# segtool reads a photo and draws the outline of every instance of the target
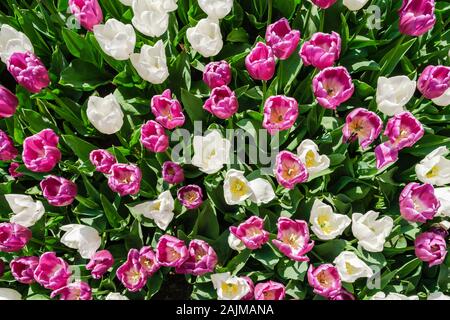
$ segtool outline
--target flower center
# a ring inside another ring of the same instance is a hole
[[[440,168],[436,165],[432,167],[431,170],[430,170],[426,173],[426,177],[429,178],[433,178],[439,175]]]
[[[237,284],[223,282],[221,286],[221,288],[225,296],[236,296],[238,293],[239,289]]]
[[[248,190],[248,188],[245,183],[241,180],[237,179],[233,179],[231,182],[231,190],[232,194],[233,194],[240,197],[246,195]]]
[[[312,150],[308,150],[305,157],[305,164],[307,168],[310,168],[315,166],[316,165],[315,154]]]

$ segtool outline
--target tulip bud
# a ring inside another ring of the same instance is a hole
[[[354,86],[350,75],[345,67],[330,67],[321,71],[313,80],[313,88],[314,94],[319,104],[325,108],[335,110],[340,105],[352,97],[354,90]]]
[[[440,205],[439,201],[434,194],[434,187],[430,184],[409,183],[403,190],[400,195],[399,201],[401,214],[404,219],[411,222],[419,222],[423,223],[434,218]]]
[[[12,140],[4,131],[0,130],[0,160],[3,161],[9,161],[14,159],[17,157],[18,153],[17,149],[14,146],[14,144]]]
[[[117,60],[128,60],[134,51],[136,40],[136,35],[133,26],[129,24],[125,25],[125,24],[113,18],[107,20],[105,24],[101,25],[97,25],[93,27],[94,36],[102,50],[109,56]]]
[[[221,19],[228,15],[233,7],[233,0],[198,0],[198,3],[200,7],[210,18]]]
[[[322,296],[327,298],[333,295],[334,292],[341,290],[342,285],[339,274],[337,268],[330,264],[323,264],[315,268],[311,265],[309,266],[307,274],[308,282],[311,287],[313,287],[315,293]]]
[[[46,289],[55,290],[65,286],[67,283],[71,275],[70,271],[69,266],[62,258],[58,258],[54,252],[46,252],[39,257],[39,263],[34,272],[34,277],[37,283],[46,288]]]
[[[41,201],[34,201],[32,197],[28,195],[18,194],[6,194],[5,198],[9,206],[13,212],[13,214],[10,219],[10,222],[17,223],[25,227],[31,227],[37,223],[41,219],[45,212],[45,209]]]
[[[47,87],[50,83],[49,75],[46,68],[36,55],[31,52],[16,52],[11,55],[7,63],[7,68],[10,73],[19,84],[32,93],[39,93],[42,89]]]
[[[13,93],[3,86],[0,85],[0,118],[7,118],[13,116],[16,111],[16,109],[18,105],[18,99]]]
[[[300,40],[300,32],[297,30],[292,30],[287,19],[283,18],[268,26],[266,32],[265,38],[268,46],[272,48],[274,55],[281,60],[285,60],[289,58],[293,52],[297,49],[298,44]]]
[[[216,56],[222,49],[223,45],[222,35],[221,33],[220,26],[217,20],[210,18],[206,18],[200,20],[195,27],[187,28],[186,34],[187,38],[193,49],[201,54],[204,58]]]
[[[34,272],[39,262],[39,258],[34,256],[30,256],[28,257],[20,257],[12,260],[10,264],[11,272],[15,279],[19,282],[25,284],[30,284],[35,282],[34,277]]]
[[[292,153],[288,151],[282,151],[277,155],[275,164],[274,173],[278,182],[282,186],[287,189],[293,189],[297,183],[302,183],[307,181],[309,176],[307,170],[305,166],[298,157]]]
[[[310,236],[308,226],[306,222],[302,220],[294,220],[284,217],[279,217],[277,225],[278,229],[277,238],[271,242],[285,255],[291,259],[297,261],[310,261],[306,254],[314,248],[314,241],[310,240]]]
[[[248,249],[253,250],[261,248],[264,244],[268,242],[269,238],[269,233],[264,229],[264,220],[256,216],[252,216],[237,227],[233,226],[229,228],[230,232],[236,237],[241,240]]]
[[[287,130],[291,128],[294,124],[297,119],[299,113],[298,104],[296,100],[292,98],[280,95],[278,96],[272,96],[267,99],[264,105],[264,119],[262,125],[269,133],[269,134],[273,135],[280,131]]]
[[[92,277],[95,279],[100,279],[108,270],[108,269],[112,267],[114,263],[114,260],[112,254],[107,250],[102,250],[95,253],[95,254],[90,260],[86,267],[87,270],[91,271]]]
[[[60,300],[92,300],[92,290],[90,286],[85,282],[79,281],[75,281],[77,282],[70,283],[65,286],[55,290],[51,293],[50,297],[55,298],[56,296],[60,296]]]
[[[365,149],[371,144],[378,138],[381,132],[383,125],[383,123],[379,116],[373,112],[367,110],[363,108],[357,108],[347,115],[345,124],[343,128],[343,138],[344,142],[351,142],[357,139],[362,149]]]
[[[111,172],[108,180],[108,184],[112,191],[119,193],[120,196],[133,195],[137,194],[140,190],[140,186],[142,178],[142,174],[140,169],[136,166],[131,164],[114,164],[111,168]]]
[[[318,32],[312,35],[310,40],[306,41],[303,45],[300,52],[300,56],[306,66],[312,65],[319,69],[324,69],[333,66],[335,62],[339,59],[341,51],[341,39],[339,33],[333,32],[330,34]]]
[[[184,172],[182,168],[179,164],[169,161],[167,161],[163,163],[162,170],[162,175],[165,182],[172,184],[176,184],[180,183],[184,181]]]
[[[96,167],[96,171],[106,174],[109,174],[113,165],[117,163],[116,159],[112,154],[105,150],[99,149],[92,151],[89,156],[90,162]]]
[[[207,273],[214,271],[216,265],[218,260],[217,255],[213,248],[209,244],[202,240],[193,240],[189,243],[188,252],[188,259],[180,266],[176,268],[176,273],[186,274],[190,274],[196,276],[201,276]]]
[[[93,126],[99,131],[104,134],[110,135],[118,132],[122,128],[124,115],[120,106],[116,98],[112,93],[103,98],[95,96],[91,96],[88,101],[88,106],[86,111],[88,119]]]
[[[259,41],[246,58],[245,61],[246,68],[251,77],[256,80],[260,80],[267,81],[271,79],[274,75],[275,71],[275,59],[272,48]]]
[[[444,261],[447,254],[447,247],[445,238],[441,235],[434,232],[424,232],[416,237],[415,242],[415,253],[418,258],[423,261],[429,263],[429,267],[442,264]]]
[[[0,223],[0,252],[15,252],[21,250],[28,242],[31,239],[32,235],[31,231],[27,228],[21,225],[14,223]]]
[[[434,13],[435,9],[435,0],[403,0],[403,4],[399,11],[400,21],[399,29],[401,33],[412,36],[420,36],[432,29],[435,26],[436,18]]]
[[[89,31],[92,31],[94,26],[100,24],[103,19],[103,14],[100,6],[97,0],[69,0],[68,4],[71,12],[83,27]]]
[[[42,190],[44,198],[46,198],[50,205],[57,206],[67,206],[71,204],[74,200],[77,194],[77,185],[73,182],[69,180],[62,177],[54,176],[49,176],[40,182],[40,186]]]
[[[268,281],[266,282],[257,284],[254,289],[255,300],[282,300],[285,298],[285,294],[286,290],[284,285],[280,283],[272,281]]]
[[[49,172],[56,166],[61,159],[61,153],[57,146],[59,142],[59,138],[52,129],[45,129],[40,132],[32,136],[28,137],[24,140],[22,158],[27,169],[34,172]]]
[[[233,116],[238,110],[238,100],[234,92],[228,87],[224,85],[225,86],[217,87],[212,90],[210,98],[204,104],[203,108],[212,114],[221,119],[227,119]]]
[[[207,64],[203,73],[203,80],[208,87],[212,89],[223,86],[227,86],[231,83],[232,77],[230,65],[225,61],[223,60],[218,62],[211,62]]]
[[[199,186],[195,185],[188,185],[183,187],[178,190],[177,195],[178,199],[181,203],[184,206],[188,209],[192,210],[197,208],[200,207],[203,202],[203,194],[202,190]]]
[[[450,67],[442,66],[433,66],[431,65],[426,67],[419,77],[417,85],[418,89],[423,95],[426,99],[434,99],[442,96],[450,86]]]
[[[185,121],[185,117],[183,113],[182,107],[179,101],[172,98],[171,90],[167,88],[162,95],[156,95],[152,98],[151,103],[151,108],[152,112],[156,118],[156,121],[166,128],[170,130],[179,127],[183,126]]]
[[[156,257],[158,262],[161,266],[170,267],[179,267],[188,259],[189,255],[188,250],[183,241],[175,237],[168,235],[163,235],[159,240],[157,244],[156,251]]]
[[[169,74],[167,65],[167,61],[164,44],[160,39],[154,46],[144,45],[141,49],[141,53],[135,53],[131,54],[130,59],[134,68],[135,68],[141,78],[153,84],[161,84],[168,78]]]
[[[414,95],[416,88],[416,82],[411,80],[405,76],[390,77],[392,78],[380,77],[379,76],[377,85],[376,98],[378,110],[388,116],[393,116],[405,111],[404,107],[411,99]]]
[[[148,150],[152,152],[159,153],[164,152],[168,149],[169,145],[169,138],[165,132],[164,128],[158,123],[156,121],[150,120],[141,127],[141,136],[140,140],[143,146]]]

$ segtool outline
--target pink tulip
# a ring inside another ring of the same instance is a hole
[[[300,53],[300,57],[302,58],[304,65],[308,66],[311,65],[319,69],[324,69],[333,66],[335,62],[339,59],[341,51],[341,39],[339,33],[333,32],[330,34],[319,32],[312,35],[310,40],[305,42],[302,47]]]
[[[40,132],[32,136],[28,137],[24,140],[22,157],[25,165],[30,171],[37,172],[49,172],[56,166],[61,159],[61,153],[57,146],[60,139],[52,129],[45,129]]]
[[[7,63],[7,68],[10,73],[19,84],[32,93],[39,93],[42,89],[47,87],[50,83],[49,75],[47,70],[43,63],[31,52],[17,52],[11,55]]]
[[[0,118],[7,118],[13,116],[15,113],[19,102],[18,101],[17,97],[9,90],[3,86],[0,85]]]
[[[227,86],[231,83],[232,77],[230,65],[225,61],[219,61],[217,62],[211,62],[207,64],[203,73],[203,80],[208,87],[212,89],[223,86]]]
[[[139,261],[143,269],[149,277],[151,276],[160,269],[160,265],[158,261],[157,262],[156,254],[150,246],[144,246],[139,252]]]
[[[261,218],[256,216],[252,216],[237,227],[232,225],[229,229],[232,234],[236,237],[241,240],[248,249],[253,250],[261,248],[264,244],[268,242],[269,238],[269,233],[264,228],[264,220]]]
[[[56,290],[67,285],[67,283],[71,275],[69,268],[69,266],[62,258],[58,258],[54,252],[46,252],[39,257],[39,263],[34,272],[34,277],[37,283],[38,283],[47,289]]]
[[[170,130],[179,127],[183,126],[185,122],[185,117],[180,102],[177,100],[172,98],[172,94],[170,89],[166,89],[161,95],[157,95],[152,98],[151,103],[151,108],[152,112],[156,118],[156,121],[164,127]]]
[[[403,0],[403,4],[399,11],[400,20],[400,24],[399,28],[401,33],[412,36],[420,36],[432,29],[435,25],[436,19],[434,12],[435,8],[435,0]]]
[[[195,185],[188,185],[179,189],[177,193],[177,197],[180,202],[184,206],[188,209],[192,210],[197,208],[200,207],[203,202],[203,194],[202,190],[199,186]]]
[[[355,300],[355,298],[353,294],[342,288],[342,289],[331,293],[329,297],[327,298],[330,300],[336,301],[341,300]]]
[[[27,256],[25,257],[19,257],[14,259],[10,262],[10,266],[11,272],[15,279],[19,282],[25,284],[30,284],[34,282],[34,272],[39,262],[39,258],[34,256]]]
[[[308,281],[310,286],[313,287],[315,293],[322,296],[327,298],[335,295],[336,291],[340,291],[342,286],[339,274],[337,268],[330,264],[323,264],[315,268],[310,264],[307,274]]]
[[[268,46],[261,42],[258,42],[255,47],[246,58],[245,61],[246,68],[250,75],[253,79],[267,81],[271,79],[274,75],[275,71],[275,58],[272,49]]]
[[[375,147],[376,165],[377,169],[381,169],[389,164],[396,162],[398,159],[398,154],[399,150],[395,147],[388,141],[387,141]]]
[[[440,234],[433,232],[424,232],[416,237],[415,242],[415,253],[418,258],[423,261],[429,263],[429,267],[442,264],[444,261],[447,254],[447,247],[445,238]]]
[[[89,156],[90,162],[95,166],[96,170],[97,171],[105,174],[109,174],[111,172],[111,168],[114,164],[118,163],[117,162],[116,158],[112,154],[105,150],[99,149],[92,151]]]
[[[362,149],[365,149],[376,140],[379,136],[383,127],[383,123],[379,116],[373,112],[367,110],[363,108],[357,108],[348,114],[346,118],[346,122],[343,128],[343,138],[344,142],[352,142],[357,139]]]
[[[332,6],[337,0],[311,0],[315,5],[323,9],[326,9]]]
[[[59,296],[61,300],[92,300],[92,290],[90,286],[85,282],[79,281],[75,281],[77,282],[70,283],[65,286],[55,290],[51,293],[50,297],[53,298]]]
[[[435,195],[433,186],[430,184],[421,184],[413,182],[408,184],[403,190],[400,195],[399,201],[401,214],[404,219],[411,222],[420,222],[424,223],[428,220],[433,219],[437,212],[440,206],[440,202]]]
[[[184,181],[184,172],[182,168],[179,164],[170,161],[166,161],[165,163],[164,161],[162,168],[162,172],[163,180],[171,184],[176,184],[180,183]]]
[[[284,285],[280,283],[272,281],[268,281],[263,283],[259,283],[256,285],[254,290],[255,300],[283,300],[285,297],[286,290]]]
[[[233,116],[237,112],[239,107],[237,98],[234,92],[228,87],[224,85],[224,86],[214,88],[211,93],[210,98],[204,103],[203,109],[204,109],[220,119],[227,119]]]
[[[297,49],[298,44],[300,40],[300,32],[297,30],[292,30],[287,19],[283,18],[268,26],[266,32],[265,38],[268,46],[272,48],[274,55],[281,60],[285,60],[289,58],[293,52]]]
[[[218,260],[217,255],[213,248],[206,242],[202,240],[193,240],[189,243],[188,250],[189,258],[180,266],[176,268],[176,273],[187,274],[191,274],[195,276],[200,276],[213,271],[216,265]]]
[[[114,164],[111,168],[111,173],[108,179],[108,184],[112,191],[119,193],[120,196],[133,195],[137,194],[140,190],[140,186],[142,178],[142,174],[140,168],[135,165],[131,164]]]
[[[419,78],[417,84],[418,90],[428,99],[432,99],[437,98],[443,95],[447,90],[450,86],[450,67],[442,66],[437,66],[429,65],[424,69]]]
[[[181,240],[175,237],[168,235],[163,235],[159,240],[157,244],[156,253],[156,257],[158,262],[161,266],[170,267],[180,267],[189,257],[189,253],[185,243]]]
[[[97,0],[69,0],[69,7],[71,12],[83,27],[89,31],[93,31],[93,27],[101,23],[103,19],[103,14],[100,6]]]
[[[250,289],[248,293],[243,297],[242,296],[241,300],[249,301],[247,300],[253,300],[254,298],[254,290],[255,286],[253,281],[247,276],[242,276],[241,278],[245,279],[247,283],[248,284]]]
[[[280,131],[290,129],[294,124],[297,119],[299,113],[298,104],[295,99],[280,95],[276,96],[272,96],[267,99],[264,106],[264,118],[262,126],[268,130],[269,134],[273,135]]]
[[[67,206],[71,204],[74,200],[77,195],[77,185],[73,182],[69,180],[62,177],[54,176],[49,176],[40,182],[40,186],[42,190],[44,198],[46,198],[50,205],[59,207],[63,206]]]
[[[91,274],[94,279],[100,279],[108,270],[108,269],[112,267],[114,263],[114,260],[112,254],[107,250],[102,250],[95,253],[95,254],[90,260],[86,267],[87,270],[91,271]]]
[[[0,252],[15,252],[21,250],[28,242],[31,239],[32,235],[31,231],[27,228],[21,225],[14,223],[0,223]]]
[[[302,183],[308,181],[308,172],[305,165],[302,162],[299,157],[292,153],[288,151],[282,151],[277,155],[276,160],[274,171],[277,180],[280,185],[287,189],[293,189],[297,183]]]
[[[313,88],[314,94],[319,104],[325,108],[335,110],[340,105],[351,98],[354,92],[354,86],[350,75],[345,67],[329,67],[321,71],[313,80]]]
[[[147,281],[147,274],[145,270],[142,266],[140,262],[140,255],[138,250],[134,249],[130,249],[128,253],[127,261],[118,268],[116,272],[117,277],[121,282],[129,291],[133,292],[137,292],[141,290],[145,285]]]
[[[144,147],[151,152],[160,153],[164,152],[168,149],[169,145],[169,138],[165,132],[164,128],[156,121],[150,120],[142,126],[141,131],[141,136],[140,140]]]
[[[14,146],[14,144],[12,140],[4,131],[0,130],[0,161],[9,161],[14,159],[17,157],[18,153],[17,149]]]
[[[284,217],[279,217],[277,226],[278,228],[277,239],[271,242],[286,256],[296,261],[310,261],[306,254],[314,248],[314,241],[310,240],[308,225],[304,220],[294,220]]]
[[[8,169],[9,175],[15,179],[16,179],[23,176],[24,175],[16,170],[20,167],[19,163],[15,162],[12,162],[9,167]]]

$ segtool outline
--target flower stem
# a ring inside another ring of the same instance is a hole
[[[268,12],[267,25],[270,25],[271,24],[272,16],[272,4],[273,0],[268,0]]]
[[[262,81],[262,97],[261,110],[259,111],[263,112],[265,101],[266,94],[267,90],[267,83],[266,81]]]

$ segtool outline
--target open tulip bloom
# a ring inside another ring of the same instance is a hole
[[[0,300],[153,300],[165,299],[188,300],[206,299],[229,300],[450,300],[447,272],[450,225],[450,64],[448,1],[424,0],[361,1],[357,0],[7,0],[0,7]],[[233,315],[262,310],[276,305],[272,303],[243,306],[224,304]],[[185,302],[182,317],[206,308],[190,308]]]

